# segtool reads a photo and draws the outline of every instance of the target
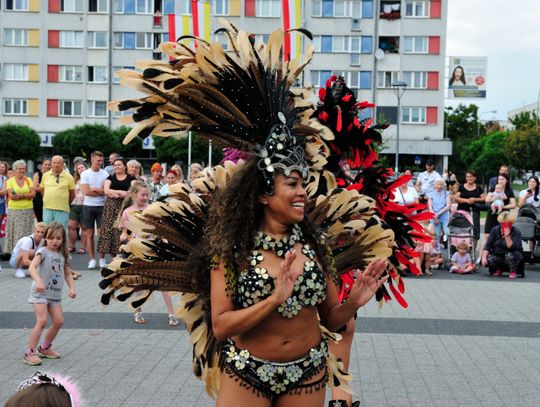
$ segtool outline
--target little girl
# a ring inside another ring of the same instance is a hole
[[[134,237],[128,229],[129,222],[133,219],[134,213],[143,211],[148,206],[149,196],[149,190],[147,185],[143,182],[137,180],[130,188],[129,193],[122,205],[119,223],[119,227],[121,230],[120,240],[123,244]],[[162,292],[163,297],[168,311],[169,326],[175,326],[179,324],[179,320],[175,317],[171,297],[169,292]],[[135,323],[144,324],[145,322],[140,307],[135,310],[134,319]]]
[[[23,362],[30,365],[38,365],[42,363],[42,358],[56,359],[60,358],[60,354],[52,350],[52,343],[63,324],[63,316],[61,304],[64,280],[67,284],[69,289],[68,294],[69,298],[76,298],[76,292],[72,274],[70,268],[65,229],[59,222],[51,222],[47,227],[44,234],[45,245],[37,250],[29,267],[30,274],[33,279],[28,302],[32,304],[36,318],[36,323],[29,336],[29,343]],[[47,322],[47,313],[51,316],[52,324],[45,334],[45,339],[41,346],[37,347],[39,340]]]
[[[424,221],[420,222],[423,227],[425,234],[426,234],[432,237],[432,241],[428,243],[418,242],[416,247],[416,251],[421,255],[419,257],[415,258],[418,268],[422,270],[422,274],[430,276],[433,274],[430,270],[431,262],[431,254],[433,250],[434,246],[435,233],[434,229],[433,224],[428,221]]]
[[[458,243],[457,247],[457,251],[453,254],[450,260],[451,264],[449,271],[451,273],[466,274],[474,272],[475,268],[475,264],[473,263],[470,255],[468,252],[469,247],[466,241],[463,240]]]

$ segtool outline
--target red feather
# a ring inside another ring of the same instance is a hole
[[[324,88],[320,88],[319,91],[319,98],[321,102],[323,102],[326,96],[326,89]]]
[[[405,300],[401,295],[398,290],[394,287],[391,281],[392,280],[388,280],[388,284],[392,293],[394,296],[396,300],[403,308],[407,308],[408,306],[407,302]]]
[[[336,128],[337,132],[341,132],[342,128],[342,114],[341,109],[339,106],[335,106],[337,107],[337,119]]]
[[[349,94],[344,96],[343,96],[341,100],[345,102],[349,102],[352,96],[353,95]]]

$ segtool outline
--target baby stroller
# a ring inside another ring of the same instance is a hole
[[[462,241],[466,241],[468,248],[468,252],[473,262],[475,261],[474,242],[474,230],[473,219],[471,213],[463,210],[458,210],[451,214],[448,224],[449,234],[448,242],[449,240],[449,259],[457,250],[457,245]]]
[[[519,209],[514,226],[521,232],[522,240],[527,242],[532,241],[532,250],[529,244],[525,245],[525,249],[523,253],[526,262],[540,262],[540,213],[537,208],[530,204],[525,204]]]

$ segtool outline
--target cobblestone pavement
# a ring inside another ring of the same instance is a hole
[[[434,277],[406,278],[406,298],[410,306],[405,310],[393,301],[379,309],[374,301],[360,310],[351,366],[354,394],[362,400],[362,406],[537,406],[540,398],[540,313],[540,266],[527,266],[527,278],[514,281],[504,278],[491,278],[482,273],[470,276],[449,275],[446,271],[435,271]],[[61,360],[45,360],[41,369],[70,375],[78,381],[89,406],[213,406],[213,402],[205,393],[203,384],[191,375],[191,349],[186,332],[182,327],[168,328],[164,304],[159,293],[143,308],[147,324],[141,326],[133,323],[131,311],[123,304],[114,303],[107,307],[100,306],[99,272],[85,269],[87,257],[75,255],[74,268],[83,272],[83,278],[77,281],[78,298],[64,300],[65,324],[54,345],[63,356]],[[2,262],[3,271],[0,275],[0,405],[12,394],[19,383],[37,369],[21,363],[28,332],[35,320],[27,299],[31,279],[16,279],[6,262]]]

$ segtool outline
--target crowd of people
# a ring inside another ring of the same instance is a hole
[[[417,259],[417,264],[422,270],[422,274],[433,275],[429,268],[437,268],[446,261],[450,273],[466,274],[475,272],[480,264],[488,268],[491,275],[497,277],[507,272],[510,279],[524,277],[523,265],[524,261],[520,230],[512,225],[515,221],[515,209],[528,204],[540,209],[539,182],[535,176],[530,177],[526,188],[521,191],[517,202],[509,177],[508,165],[501,165],[498,174],[489,180],[487,192],[477,182],[476,173],[472,170],[466,170],[464,183],[459,183],[455,175],[446,169],[441,176],[435,169],[434,160],[428,159],[425,164],[426,170],[418,175],[414,187],[410,182],[402,185],[394,191],[395,201],[400,204],[425,203],[427,210],[433,213],[433,220],[423,223],[425,232],[433,236],[433,243],[419,243],[417,249],[420,255]],[[450,240],[452,236],[449,226],[450,217],[457,213],[469,219],[472,226],[470,235]],[[481,231],[480,222],[480,211],[487,211],[483,233],[482,246],[479,245]],[[443,246],[453,250],[448,250],[445,260],[443,255]],[[532,251],[533,240],[528,242]],[[408,169],[404,174],[413,175]]]

